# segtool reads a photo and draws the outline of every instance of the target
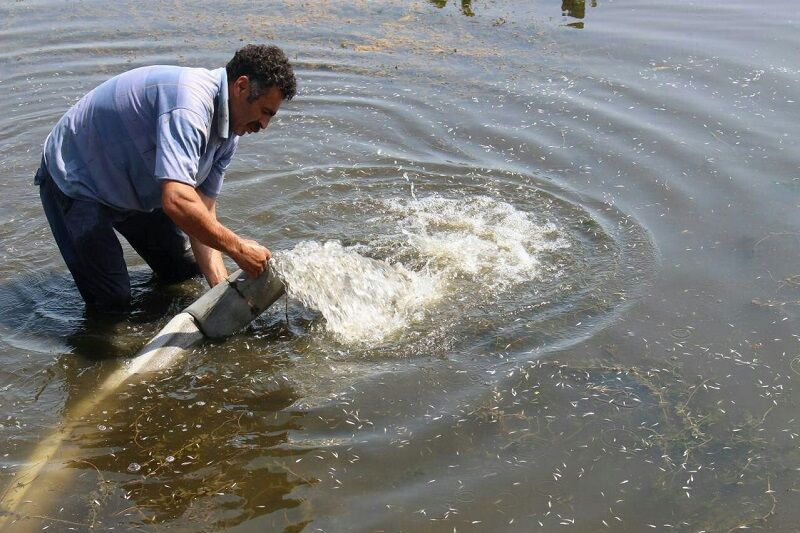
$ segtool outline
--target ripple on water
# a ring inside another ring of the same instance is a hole
[[[449,356],[455,345],[462,354],[494,352],[526,358],[533,348],[540,352],[587,335],[604,324],[641,289],[656,255],[645,233],[630,217],[607,205],[554,186],[546,180],[493,170],[434,165],[423,168],[395,167],[311,170],[298,178],[307,186],[272,209],[287,214],[282,221],[296,239],[280,243],[286,250],[276,254],[276,266],[287,281],[291,296],[320,313],[302,328],[319,333],[310,339],[314,352],[343,354],[341,359]]]

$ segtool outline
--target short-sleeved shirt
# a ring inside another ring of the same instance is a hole
[[[67,196],[98,202],[119,210],[151,211],[161,206],[160,181],[171,180],[186,183],[205,195],[215,198],[221,190],[224,173],[238,144],[238,135],[229,135],[227,75],[224,68],[213,70],[167,66],[150,66],[132,70],[111,78],[84,96],[58,122],[45,141],[44,158],[47,169],[54,182]]]

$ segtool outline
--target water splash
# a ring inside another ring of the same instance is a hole
[[[508,203],[485,196],[476,196],[454,199],[437,196],[410,201],[391,199],[383,203],[388,216],[396,219],[402,235],[397,237],[410,251],[434,267],[443,276],[451,279],[467,277],[472,279],[483,278],[483,282],[501,290],[516,284],[537,279],[542,273],[542,253],[567,248],[571,246],[551,222],[537,223],[529,213],[517,209]]]
[[[327,329],[346,342],[358,341],[367,342],[381,339],[412,321],[422,318],[426,304],[435,300],[441,295],[435,279],[429,275],[408,270],[401,264],[370,259],[342,246],[339,242],[330,241],[324,244],[313,242],[302,242],[293,249],[276,255],[275,260],[276,269],[286,283],[289,294],[306,305],[322,313],[327,322]]]
[[[570,244],[553,223],[538,223],[530,213],[519,210],[507,203],[483,195],[453,199],[434,195],[425,198],[377,200],[373,207],[380,215],[369,221],[378,234],[366,243],[346,247],[337,241],[300,243],[292,250],[276,254],[275,267],[286,283],[291,296],[324,315],[327,329],[343,342],[375,343],[423,319],[442,298],[462,293],[473,294],[473,299],[458,298],[462,306],[478,305],[478,296],[487,297],[542,277],[544,273],[554,274],[551,260],[547,260],[546,253],[568,248]]]

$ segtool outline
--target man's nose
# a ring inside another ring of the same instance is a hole
[[[269,117],[265,117],[258,121],[261,127],[261,129],[265,129],[269,123],[270,119]]]

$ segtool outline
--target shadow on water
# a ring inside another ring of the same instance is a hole
[[[160,284],[148,271],[132,271],[131,280],[133,300],[131,314],[124,316],[111,316],[99,314],[86,309],[68,273],[42,272],[29,274],[13,279],[0,287],[0,327],[6,330],[0,338],[15,347],[36,352],[67,352],[92,360],[132,356],[148,339],[162,321],[178,312],[195,298],[201,291],[199,283],[193,281],[177,285]]]

